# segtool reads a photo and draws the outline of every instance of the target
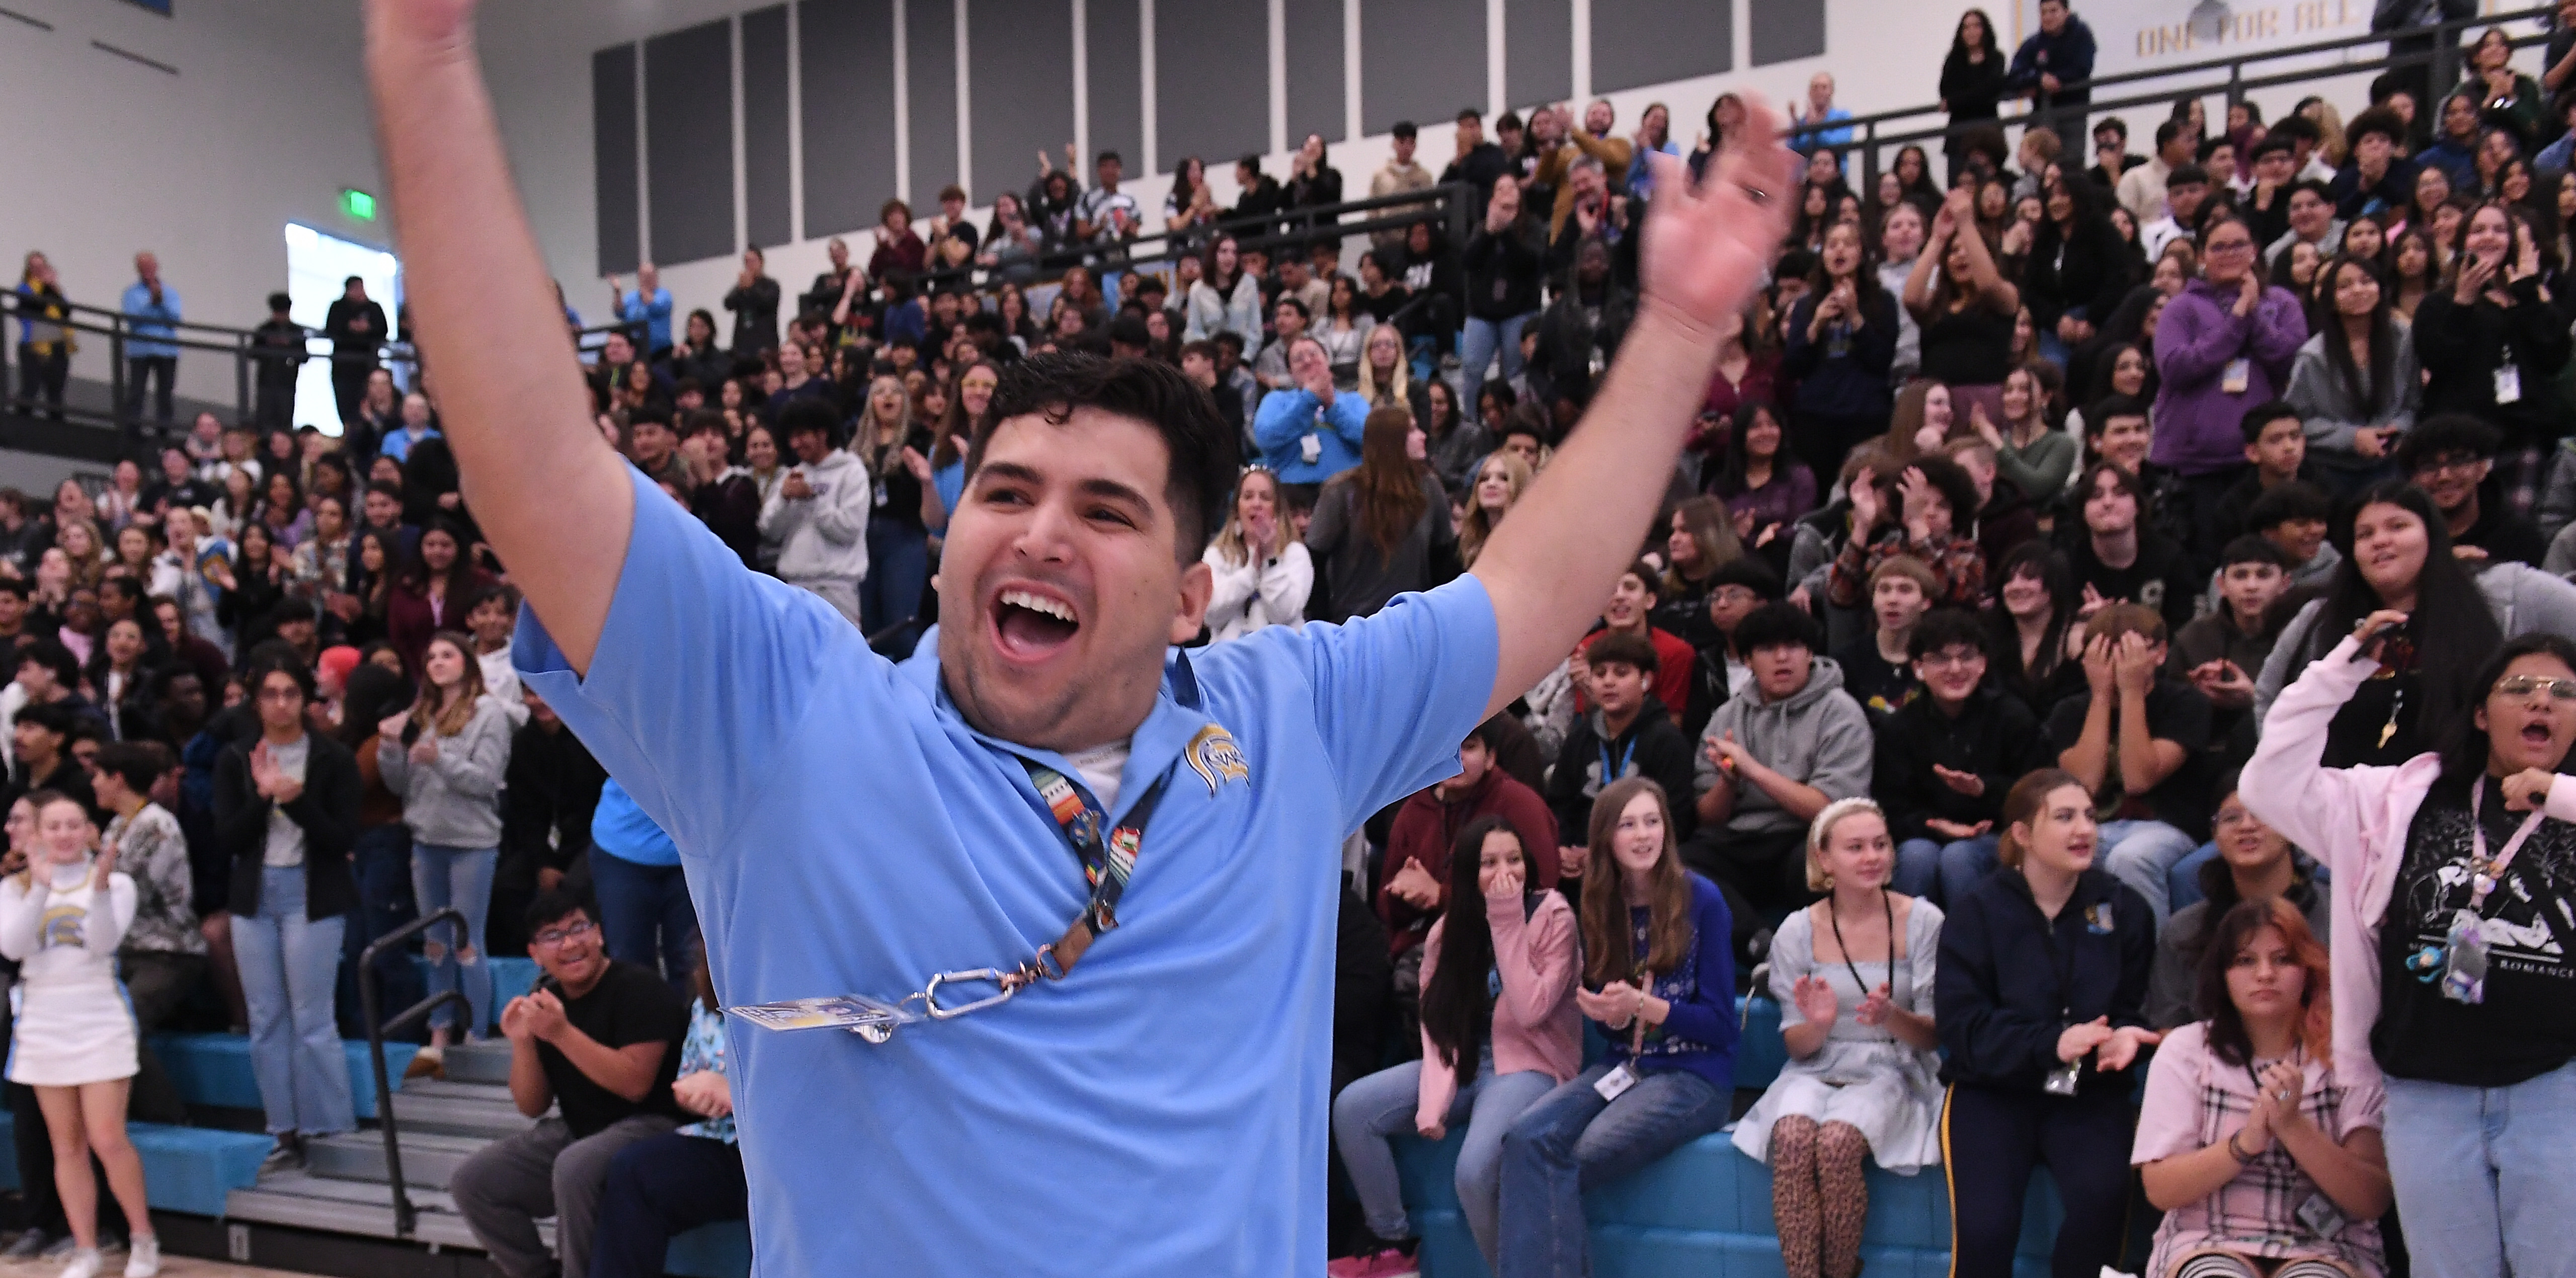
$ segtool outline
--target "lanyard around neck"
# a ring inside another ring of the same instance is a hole
[[[2481,781],[2472,786],[2470,803],[2472,854],[2469,864],[2472,889],[2467,908],[2472,914],[2480,911],[2486,898],[2497,885],[2516,854],[2546,817],[2545,809],[2538,804],[2500,851],[2490,860],[2487,853],[2480,814],[2484,785]]]

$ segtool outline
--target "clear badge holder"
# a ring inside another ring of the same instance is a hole
[[[765,1030],[786,1031],[844,1028],[873,1044],[885,1044],[899,1027],[920,1022],[923,1016],[896,1003],[860,995],[821,997],[727,1008],[727,1012]]]

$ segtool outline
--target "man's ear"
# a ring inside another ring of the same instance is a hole
[[[1205,616],[1212,599],[1213,583],[1212,569],[1202,560],[1194,560],[1183,569],[1180,578],[1176,612],[1173,617],[1168,641],[1173,644],[1184,644],[1196,638],[1204,626]]]

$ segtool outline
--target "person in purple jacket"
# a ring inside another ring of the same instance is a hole
[[[2267,287],[2250,226],[2232,212],[2208,220],[2199,235],[2204,274],[2168,303],[2156,331],[2155,356],[2161,383],[2155,406],[2152,461],[2182,474],[2189,526],[2209,524],[2220,499],[2246,470],[2240,421],[2249,408],[2278,399],[2308,328],[2297,298],[2285,288]]]
[[[1584,970],[1573,1000],[1584,1016],[1601,1024],[1611,1042],[1602,1061],[1561,1084],[1523,1112],[1503,1140],[1496,1271],[1500,1278],[1576,1278],[1587,1271],[1588,1238],[1582,1192],[1641,1170],[1681,1146],[1719,1129],[1731,1115],[1737,1038],[1731,915],[1717,886],[1681,865],[1666,792],[1652,779],[1630,778],[1606,785],[1592,807],[1588,840],[1601,882],[1584,895],[1581,914]]]

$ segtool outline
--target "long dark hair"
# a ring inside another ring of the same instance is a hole
[[[1991,16],[1981,8],[1971,8],[1963,13],[1956,27],[1950,52],[1952,57],[1964,59],[1971,50],[1965,38],[1967,18],[1972,16],[1980,20],[1982,35],[1982,50],[1990,58],[1998,55],[1997,32]]]
[[[2416,679],[2423,697],[2420,722],[2437,730],[2479,702],[2469,655],[2494,652],[2504,639],[2484,595],[2453,553],[2446,522],[2424,490],[2404,480],[2385,480],[2365,488],[2338,511],[2330,536],[2344,558],[2327,584],[2323,604],[2305,638],[2298,669],[2330,652],[2362,619],[2387,605],[2363,576],[2353,550],[2355,520],[2370,505],[2393,505],[2413,513],[2426,528],[2427,547],[2424,565],[2417,579],[2417,604],[2410,615],[2411,641],[2420,661]]]
[[[2468,787],[2488,772],[2491,749],[2488,733],[2477,726],[2475,717],[2514,661],[2534,654],[2552,656],[2576,672],[2576,642],[2552,632],[2531,632],[2504,642],[2467,684],[2473,695],[2453,713],[2443,732],[2439,746],[2441,768],[2435,786],[2465,803]],[[2576,750],[2572,750],[2561,761],[2557,770],[2564,773],[2576,762]]]
[[[2038,539],[2019,544],[1996,565],[1991,580],[1997,593],[1994,604],[1985,614],[1991,639],[1989,661],[2002,682],[2020,681],[2030,691],[2044,688],[2063,663],[2065,638],[2077,610],[2077,590],[2070,567],[2063,556]],[[2035,670],[2024,668],[2016,621],[2002,604],[2000,592],[2002,585],[2024,575],[2037,577],[2050,599],[2050,618],[2041,648],[2041,667]]]
[[[2239,954],[2262,929],[2278,930],[2293,959],[2306,973],[2299,1005],[2304,1010],[2295,1029],[2296,1041],[2315,1059],[2330,1055],[2331,1033],[2330,971],[2328,953],[2297,909],[2282,897],[2237,902],[2218,919],[2202,952],[2195,975],[2195,1008],[2206,1020],[2205,1038],[2214,1057],[2231,1066],[2249,1066],[2254,1056],[2250,1037],[2228,988],[2227,976]]]
[[[2320,292],[2318,322],[2314,325],[2323,336],[2328,368],[2349,398],[2349,405],[2366,421],[2389,382],[2398,346],[2391,301],[2394,283],[2375,261],[2339,252],[2322,273],[2326,284]],[[2379,286],[2379,300],[2370,317],[2369,366],[2365,372],[2354,360],[2333,300],[2343,268],[2360,269]]]
[[[1361,464],[1337,479],[1349,485],[1358,527],[1382,555],[1389,558],[1429,508],[1429,498],[1423,490],[1424,464],[1411,458],[1406,443],[1413,424],[1409,409],[1389,406],[1372,410],[1365,421]]]
[[[1722,497],[1735,497],[1747,491],[1747,477],[1751,466],[1747,436],[1758,418],[1768,417],[1781,435],[1770,462],[1773,480],[1787,479],[1794,464],[1790,451],[1784,414],[1769,402],[1757,399],[1740,404],[1733,415],[1722,468],[1711,486],[1711,491]]]
[[[381,720],[409,706],[414,697],[412,686],[405,677],[374,663],[363,661],[350,672],[344,689],[342,719],[338,735],[339,742],[353,751],[377,733]]]
[[[1518,832],[1502,815],[1487,815],[1470,822],[1451,845],[1448,869],[1446,904],[1440,925],[1439,949],[1432,977],[1421,991],[1420,1014],[1424,1032],[1444,1063],[1455,1069],[1463,1064],[1471,1073],[1490,1033],[1492,1002],[1486,979],[1496,960],[1480,877],[1482,849],[1488,836],[1499,831],[1519,842]],[[1520,850],[1525,886],[1533,886],[1530,854],[1525,847]]]

